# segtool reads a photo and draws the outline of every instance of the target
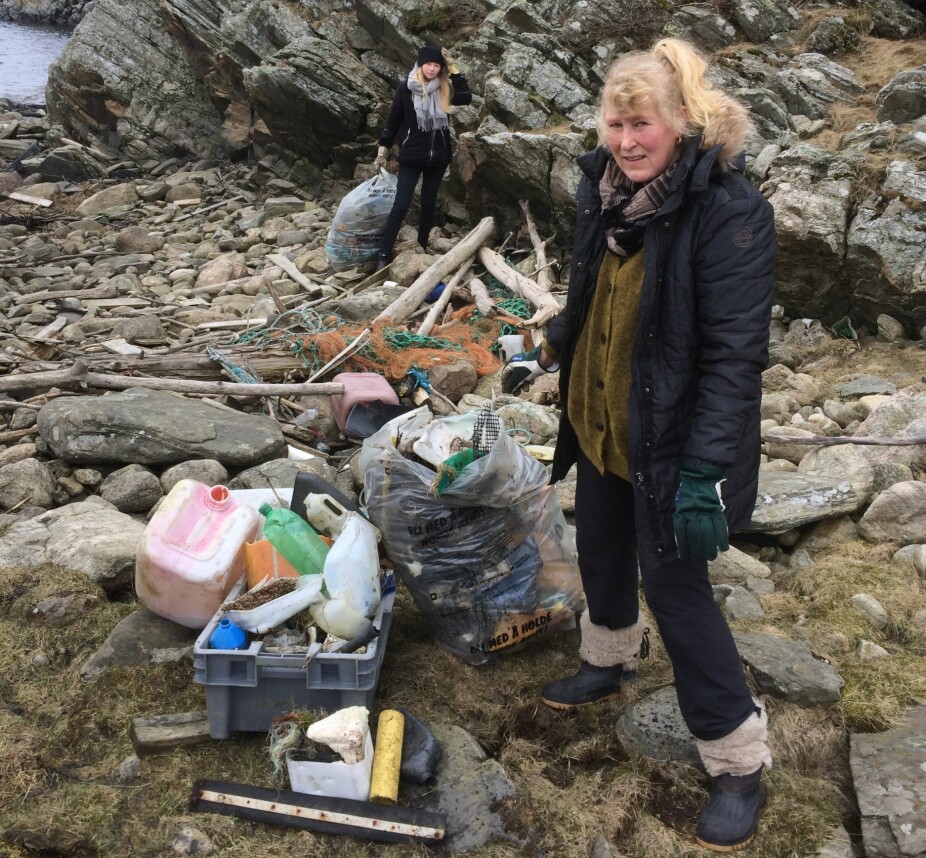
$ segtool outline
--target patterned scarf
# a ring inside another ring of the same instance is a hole
[[[660,174],[647,183],[643,184],[631,182],[612,157],[600,181],[599,189],[602,202],[602,213],[606,220],[606,238],[609,251],[626,258],[636,252],[642,244],[645,227],[667,198],[672,176],[678,163],[676,159]]]
[[[440,97],[440,74],[429,82],[423,87],[416,77],[419,67],[416,62],[407,79],[407,85],[412,94],[419,129],[423,132],[427,132],[435,130],[446,130],[449,126],[448,117],[441,104]]]

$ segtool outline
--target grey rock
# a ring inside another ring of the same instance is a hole
[[[732,4],[734,17],[737,23],[750,40],[757,43],[763,42],[774,35],[799,26],[802,20],[796,9],[786,0],[735,0]]]
[[[803,458],[813,449],[810,445],[802,443],[793,443],[792,439],[814,438],[817,433],[790,425],[786,426],[773,427],[764,434],[769,440],[765,440],[765,446],[770,458],[785,459],[798,466]]]
[[[770,571],[767,565],[735,547],[731,546],[727,551],[719,553],[716,559],[708,562],[708,570],[712,584],[735,583],[744,583],[752,579],[767,579],[770,575]]]
[[[31,613],[34,618],[51,627],[61,627],[66,626],[81,618],[91,609],[100,603],[100,598],[97,594],[83,593],[70,593],[43,599],[36,603]]]
[[[865,89],[849,70],[818,53],[804,53],[795,56],[777,76],[780,91],[791,114],[803,115],[812,120],[828,118],[829,111],[836,104],[854,102]]]
[[[867,858],[909,858],[926,855],[926,780],[923,776],[926,759],[923,737],[926,733],[926,707],[918,706],[908,711],[901,726],[878,734],[850,734],[850,766],[861,817],[863,844]]]
[[[926,483],[915,481],[909,481],[896,484],[885,490],[876,498],[865,512],[859,522],[859,533],[866,540],[872,542],[895,542],[901,545],[926,543]]]
[[[121,320],[114,325],[112,331],[112,337],[121,337],[129,342],[134,343],[140,340],[157,340],[164,337],[164,332],[158,316],[151,314],[146,314]]]
[[[764,533],[779,533],[827,518],[833,518],[855,511],[860,505],[851,484],[816,476],[812,477],[798,473],[782,473],[761,469],[759,473],[759,486],[756,504],[750,523],[746,529]]]
[[[104,188],[86,199],[75,210],[78,215],[89,218],[115,208],[136,202],[138,197],[133,184],[120,184]]]
[[[876,320],[878,336],[888,342],[901,342],[907,339],[906,332],[903,325],[896,319],[885,313],[881,313]]]
[[[859,207],[848,233],[847,269],[853,293],[858,303],[858,316],[861,321],[873,322],[881,312],[888,312],[906,327],[917,331],[926,321],[923,297],[926,292],[926,261],[923,257],[921,246],[922,231],[926,226],[926,171],[920,170],[911,162],[897,160],[888,165],[881,191],[866,198]]]
[[[141,777],[142,767],[140,759],[134,754],[130,754],[120,762],[114,774],[116,779],[119,783],[128,784],[136,782]]]
[[[144,666],[192,659],[193,647],[199,632],[179,625],[163,618],[141,606],[119,622],[99,649],[91,655],[81,668],[80,675],[83,680],[94,679],[113,667],[127,667]]]
[[[36,458],[26,458],[0,467],[0,509],[7,509],[25,503],[42,507],[52,506],[55,484],[54,477],[45,465]]]
[[[108,593],[120,595],[128,588],[134,575],[137,544],[144,530],[144,525],[127,515],[120,512],[103,499],[93,496],[81,501],[12,524],[0,540],[0,563],[5,567],[37,568],[47,563],[85,575]]]
[[[122,512],[131,513],[144,513],[151,509],[163,495],[163,490],[158,477],[143,465],[132,464],[114,471],[103,480],[100,486],[100,496],[111,503]]]
[[[208,836],[198,828],[189,824],[183,824],[178,832],[171,842],[171,849],[179,855],[210,855],[214,850],[214,846]]]
[[[926,114],[926,64],[900,73],[893,78],[877,93],[876,104],[879,121],[891,121],[898,124],[913,121]]]
[[[447,814],[447,828],[443,848],[451,852],[463,852],[475,849],[494,840],[506,840],[522,846],[525,834],[506,828],[504,809],[506,801],[513,797],[516,790],[501,764],[488,756],[476,740],[462,728],[454,725],[431,723],[429,727],[442,747],[442,753],[436,774],[436,784],[431,787],[405,786],[412,802],[418,807]]]
[[[164,236],[153,235],[141,226],[132,226],[120,231],[115,237],[115,248],[122,253],[153,253],[161,248],[164,244]]]
[[[896,392],[896,385],[882,378],[868,374],[864,374],[848,382],[836,386],[835,392],[844,397],[858,397],[876,394],[892,394]]]
[[[559,423],[558,416],[549,409],[526,401],[521,401],[500,407],[495,411],[507,430],[519,430],[527,433],[528,443],[543,445],[555,437],[558,431]]]
[[[805,643],[767,635],[734,631],[734,638],[741,657],[748,666],[759,688],[763,692],[802,706],[825,705],[837,702],[840,698],[844,680],[830,664],[815,657]]]
[[[675,760],[696,763],[700,761],[695,740],[685,724],[679,709],[675,686],[666,686],[647,696],[627,709],[618,720],[616,730],[621,740],[639,753],[656,760]]]
[[[725,617],[731,621],[760,618],[764,616],[764,612],[757,598],[745,588],[726,584],[712,586],[714,600],[720,607]]]
[[[879,659],[889,657],[890,653],[883,647],[876,643],[864,639],[859,641],[856,651],[858,658],[862,661],[870,661]]]
[[[736,39],[736,31],[732,24],[711,8],[689,5],[680,7],[675,11],[665,29],[667,35],[690,40],[709,50],[716,50],[734,43]]]
[[[478,380],[477,374],[472,364],[465,360],[460,359],[438,364],[429,369],[428,376],[430,384],[453,403],[458,403],[463,396],[473,390]]]
[[[851,444],[842,444],[829,447],[812,448],[801,460],[798,469],[799,473],[811,476],[818,476],[850,483],[861,507],[867,503],[874,486],[874,468],[858,447]]]
[[[852,595],[851,601],[853,606],[868,620],[872,627],[879,631],[883,631],[889,625],[889,617],[887,612],[881,603],[874,597],[869,594],[863,593]]]
[[[404,290],[397,287],[390,287],[386,288],[366,290],[356,295],[349,296],[339,300],[338,305],[340,314],[345,320],[366,322],[388,307],[394,300],[402,295]]]
[[[772,162],[764,190],[775,210],[778,251],[776,263],[776,298],[792,312],[798,311],[805,316],[835,318],[842,316],[849,301],[841,272],[846,251],[846,234],[850,209],[853,169],[845,159],[838,155],[802,142],[785,150]]]
[[[203,401],[191,400],[159,391],[138,388],[102,397],[71,397],[54,400],[41,409],[38,424],[41,435],[58,456],[76,463],[125,462],[159,465],[171,464],[190,458],[213,458],[228,466],[247,466],[279,456],[286,449],[279,423],[266,417],[241,413]]]
[[[830,15],[819,21],[808,39],[807,47],[811,52],[832,56],[848,52],[858,47],[860,37],[857,29],[846,21],[841,15]]]
[[[197,459],[179,463],[167,469],[161,474],[160,482],[164,492],[169,492],[181,479],[192,479],[209,486],[225,485],[229,477],[228,472],[221,463],[213,459]]]
[[[266,489],[271,486],[275,488],[290,488],[294,486],[296,475],[300,473],[313,473],[332,483],[335,478],[335,470],[320,458],[305,460],[294,460],[278,458],[240,472],[237,476],[228,482],[228,487],[232,489]]]
[[[293,196],[285,197],[271,197],[264,201],[264,211],[268,217],[273,217],[296,213],[304,211],[305,207],[305,203],[301,198]]]

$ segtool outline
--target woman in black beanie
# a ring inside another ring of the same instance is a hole
[[[378,257],[377,271],[391,263],[394,242],[411,203],[419,178],[423,177],[421,195],[421,216],[418,231],[418,242],[425,249],[435,216],[437,191],[451,158],[449,119],[451,107],[471,104],[472,95],[467,82],[446,50],[435,46],[424,46],[419,50],[416,62],[406,79],[397,87],[389,115],[379,140],[379,148],[374,164],[378,167],[384,167],[389,149],[397,139],[400,149],[397,193],[393,207],[387,221]]]

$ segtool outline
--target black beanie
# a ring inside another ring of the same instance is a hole
[[[436,62],[443,68],[447,65],[439,47],[426,45],[420,48],[417,57],[416,63],[420,67],[429,62]]]

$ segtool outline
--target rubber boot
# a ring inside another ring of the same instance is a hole
[[[568,709],[612,698],[619,694],[622,684],[636,681],[638,659],[647,657],[648,649],[647,630],[639,620],[632,626],[614,630],[592,623],[586,610],[580,620],[582,639],[579,652],[581,660],[580,668],[574,675],[553,681],[543,688],[541,698],[544,704],[557,709]]]
[[[578,706],[613,698],[619,694],[623,683],[636,682],[637,674],[635,670],[625,671],[622,664],[608,667],[597,667],[583,660],[578,671],[575,675],[556,680],[546,685],[542,691],[542,702],[552,708],[568,710]]]
[[[375,272],[379,272],[390,265],[392,260],[392,253],[381,253],[378,254],[376,263]]]
[[[765,793],[761,783],[762,766],[753,773],[742,776],[724,774],[712,778],[712,789],[708,803],[699,818],[696,835],[697,843],[703,847],[720,852],[732,852],[747,848],[754,839],[758,818],[765,801]]]

